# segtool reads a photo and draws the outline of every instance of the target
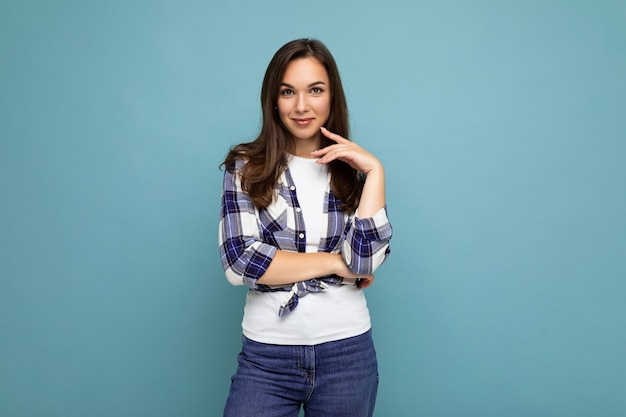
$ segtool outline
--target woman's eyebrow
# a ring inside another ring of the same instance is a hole
[[[312,87],[318,85],[326,85],[326,83],[322,81],[317,81],[308,85],[307,87]],[[293,89],[295,88],[294,86],[284,82],[280,84],[282,86]]]

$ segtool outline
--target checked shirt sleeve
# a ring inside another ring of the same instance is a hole
[[[358,218],[356,214],[351,217],[346,229],[345,236],[343,241],[342,252],[344,260],[352,272],[360,274],[369,274],[374,272],[385,260],[390,252],[389,244],[392,234],[392,229],[386,213],[386,208],[382,208],[373,217],[367,218]]]
[[[262,242],[260,236],[255,207],[248,195],[242,191],[238,171],[230,172],[226,168],[224,178],[219,229],[219,244],[220,256],[226,277],[232,285],[246,285],[254,290],[258,287],[256,282],[265,272],[276,252],[276,247]],[[242,166],[238,163],[238,167]]]

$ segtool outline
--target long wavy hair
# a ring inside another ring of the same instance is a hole
[[[248,194],[257,208],[262,209],[270,205],[276,195],[274,189],[281,175],[287,167],[287,154],[293,152],[294,144],[292,137],[282,123],[276,110],[280,87],[286,69],[290,62],[303,58],[315,58],[326,70],[329,78],[331,95],[331,103],[330,114],[324,126],[329,130],[349,140],[349,125],[347,104],[337,65],[331,53],[321,41],[312,39],[297,39],[282,46],[274,55],[265,73],[261,91],[262,127],[258,136],[254,141],[237,145],[230,149],[223,164],[230,172],[234,172],[236,160],[242,158],[247,161],[240,173],[243,190]],[[351,213],[357,209],[362,190],[363,179],[361,174],[344,162],[336,160],[328,164],[331,175],[331,190],[341,201],[341,209]],[[322,148],[335,143],[322,135]]]

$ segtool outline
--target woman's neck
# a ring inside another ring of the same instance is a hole
[[[321,147],[321,139],[319,136],[318,138],[302,139],[294,139],[293,142],[294,147],[293,150],[293,155],[303,158],[316,159],[315,157],[310,154]]]

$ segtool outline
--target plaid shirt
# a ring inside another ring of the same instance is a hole
[[[340,285],[344,280],[334,274],[285,286],[273,286],[257,284],[257,280],[264,274],[278,249],[293,252],[306,252],[306,231],[296,195],[296,188],[288,168],[281,176],[277,185],[277,197],[266,209],[258,210],[246,193],[242,191],[239,172],[245,161],[237,160],[234,173],[226,170],[224,177],[219,233],[219,244],[221,261],[227,278],[233,285],[247,285],[250,289],[263,292],[274,291],[290,291],[289,300],[280,308],[279,315],[287,314],[297,306],[299,298],[310,292],[322,291],[330,285]],[[389,246],[392,230],[385,208],[372,217],[361,219],[354,214],[350,215],[340,209],[341,202],[332,192],[328,180],[325,196],[323,215],[326,232],[320,240],[318,252],[341,253],[350,270],[358,274],[370,274],[386,259],[390,251]]]

